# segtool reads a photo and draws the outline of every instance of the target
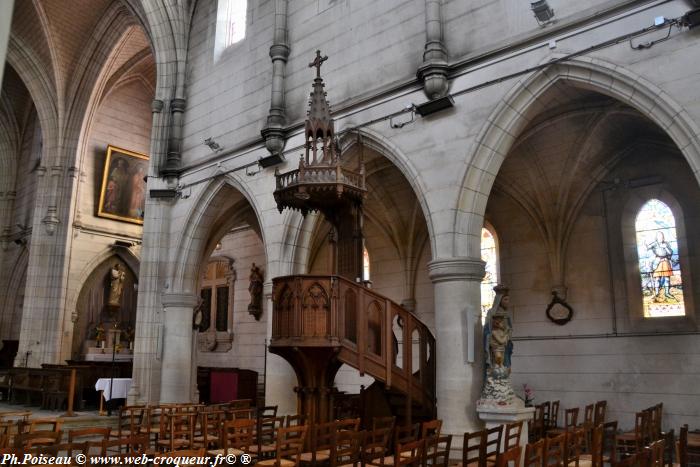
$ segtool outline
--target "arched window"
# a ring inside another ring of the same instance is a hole
[[[217,60],[225,49],[245,38],[246,30],[246,26],[247,0],[218,0],[214,50],[215,60]]]
[[[496,241],[495,235],[488,228],[484,227],[481,232],[481,257],[485,263],[485,274],[481,284],[481,303],[482,325],[487,313],[492,306],[495,295],[493,288],[498,284],[498,263]]]
[[[370,260],[368,251],[366,247],[364,247],[363,250],[363,280],[365,281],[369,281],[370,279]]]
[[[683,291],[683,283],[679,260],[676,222],[672,212],[668,205],[657,199],[651,199],[642,206],[637,215],[635,221],[636,240],[642,295],[644,317],[648,318],[678,316],[686,316]]]
[[[235,276],[230,260],[211,260],[208,264],[203,276],[201,285],[200,294],[202,301],[202,321],[200,327],[200,331],[214,330],[222,332],[229,330],[232,318],[233,288],[233,284]]]

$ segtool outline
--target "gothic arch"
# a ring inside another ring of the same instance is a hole
[[[517,137],[530,121],[529,111],[536,107],[538,99],[554,84],[561,81],[610,96],[636,109],[666,132],[682,153],[692,169],[696,179],[700,178],[700,130],[685,109],[672,99],[668,94],[646,79],[630,71],[602,60],[588,57],[580,57],[573,60],[551,66],[516,84],[497,105],[475,140],[469,155],[470,163],[464,176],[455,212],[453,245],[452,249],[454,256],[479,257],[480,233],[487,200],[499,169]]]
[[[6,287],[7,293],[5,297],[5,301],[2,308],[2,318],[10,318],[6,321],[3,319],[0,325],[2,328],[0,331],[3,336],[7,335],[8,330],[4,327],[12,325],[12,318],[17,301],[20,295],[24,293],[24,289],[23,285],[26,278],[29,256],[29,251],[26,246],[21,248],[11,273],[8,277],[7,283],[2,285]]]
[[[212,238],[220,238],[232,225],[245,219],[245,212],[242,216],[235,213],[227,219],[223,221],[224,214],[234,207],[250,207],[252,211],[256,225],[250,226],[258,229],[266,256],[268,254],[261,214],[249,187],[242,181],[231,175],[227,175],[211,180],[189,207],[183,221],[184,228],[177,237],[174,253],[174,264],[172,270],[168,275],[171,279],[169,287],[172,293],[178,293],[197,294],[197,280],[202,262],[207,252],[213,249]],[[231,190],[236,190],[241,196],[241,200],[231,205],[229,197]],[[228,205],[222,210],[224,204]]]

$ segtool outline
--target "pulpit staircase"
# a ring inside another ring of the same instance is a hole
[[[366,195],[364,162],[362,156],[353,170],[342,163],[320,69],[326,58],[317,51],[315,59],[309,66],[317,69],[310,98],[308,115],[305,125],[306,147],[297,169],[284,173],[276,173],[275,201],[280,212],[286,208],[297,210],[304,215],[311,211],[320,211],[332,227],[329,237],[329,275],[296,275],[273,278],[273,307],[270,351],[283,357],[291,364],[297,375],[298,412],[306,414],[309,420],[319,422],[331,420],[335,376],[342,363],[354,367],[362,374],[371,375],[383,388],[387,406],[393,406],[404,421],[410,423],[416,414],[435,415],[435,340],[427,326],[409,311],[368,287],[362,282],[364,238],[363,233],[363,203]]]
[[[273,282],[273,318],[270,350],[286,359],[295,370],[299,383],[299,410],[314,420],[328,420],[331,415],[334,377],[343,363],[355,368],[362,374],[370,375],[381,385],[392,413],[404,421],[435,417],[435,340],[427,326],[414,315],[396,303],[364,286],[340,276],[295,275],[275,278]]]

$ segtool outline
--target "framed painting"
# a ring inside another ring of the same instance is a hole
[[[143,225],[146,189],[146,183],[145,178],[148,171],[149,158],[147,155],[115,147],[110,145],[107,150],[97,215],[101,217],[139,224]]]

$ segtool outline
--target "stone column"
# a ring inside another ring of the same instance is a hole
[[[480,316],[480,283],[483,277],[485,264],[480,258],[459,257],[433,260],[428,265],[429,275],[434,284],[437,379],[437,398],[438,418],[443,420],[443,432],[456,435],[460,444],[462,433],[483,428],[476,414],[476,401],[480,398],[483,366],[480,349],[481,334],[481,320],[473,318]],[[473,346],[476,351],[473,364],[468,362],[468,346]],[[467,332],[468,322],[477,327],[475,333]],[[474,342],[469,342],[467,335],[474,335]]]
[[[193,382],[196,377],[192,370],[192,363],[194,358],[192,341],[193,327],[193,317],[194,309],[197,304],[197,297],[191,294],[170,293],[162,295],[162,302],[164,309],[164,320],[160,396],[160,403],[185,402],[191,402]]]
[[[424,84],[424,91],[427,97],[432,100],[445,96],[448,90],[447,72],[448,68],[448,54],[443,39],[443,31],[441,7],[441,0],[425,0],[426,39],[423,56],[423,61],[417,72],[419,78],[423,80]]]

